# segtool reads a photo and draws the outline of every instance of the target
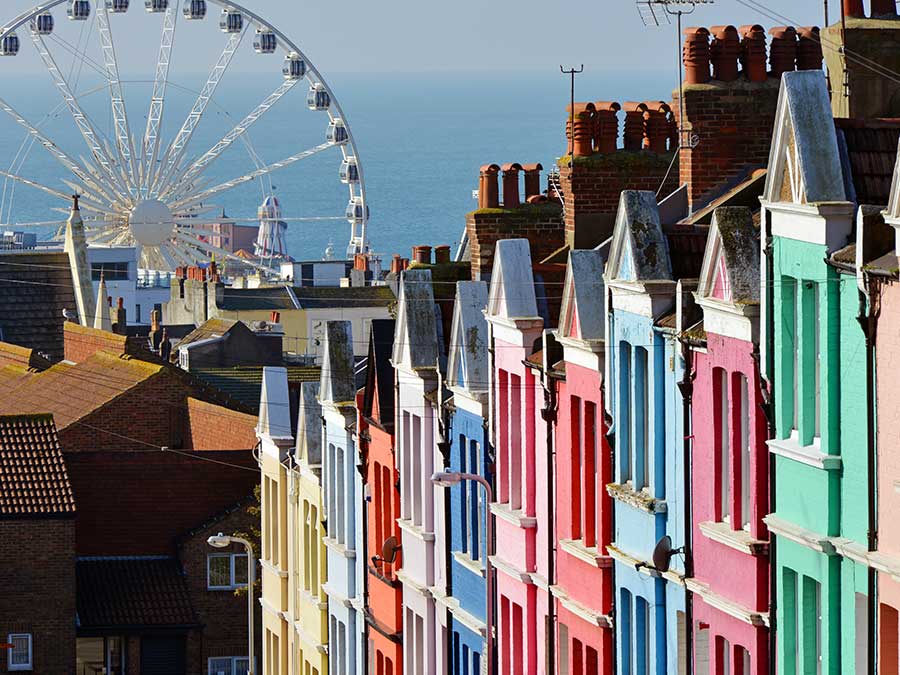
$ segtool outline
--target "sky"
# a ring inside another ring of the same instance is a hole
[[[675,49],[675,27],[644,28],[633,0],[495,0],[489,3],[482,0],[343,0],[339,2],[320,0],[244,0],[244,5],[274,25],[301,46],[309,58],[325,73],[487,71],[515,71],[534,72],[558,69],[559,65],[584,65],[589,71],[672,69]],[[150,23],[159,19],[143,15],[143,0],[131,0],[132,8],[120,24],[119,35],[129,34],[129,49],[120,48],[123,72],[143,70],[155,51],[159,31]],[[782,24],[740,4],[739,0],[716,0],[714,4],[698,6],[694,17],[685,17],[685,25],[703,25],[760,23],[767,27]],[[765,5],[779,8],[796,25],[822,25],[824,17],[822,0],[762,0]],[[213,50],[222,38],[210,25],[207,30],[177,37],[181,48],[186,39]],[[1,0],[0,24],[37,4],[35,0]],[[38,68],[38,61],[26,56],[15,63],[16,72],[26,73]],[[251,71],[263,67],[259,59],[240,64],[242,69]],[[206,63],[197,65],[200,71],[208,68]]]

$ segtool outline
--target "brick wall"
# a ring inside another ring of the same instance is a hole
[[[63,675],[73,672],[75,659],[75,525],[73,519],[0,520],[0,577],[3,581],[2,599],[0,603],[0,637],[5,643],[8,632],[32,633],[34,674]],[[7,656],[5,650],[0,655],[0,673],[7,673]]]
[[[766,82],[752,83],[743,78],[733,82],[712,82],[708,84],[686,85],[684,89],[684,129],[686,137],[693,137],[692,146],[683,149],[680,156],[680,182],[689,184],[689,202],[695,209],[722,193],[752,169],[767,166],[779,92],[780,80],[770,77]],[[679,116],[679,93],[675,91],[672,109]]]
[[[256,417],[192,398],[187,398],[187,418],[188,432],[185,438],[186,447],[198,450],[228,450],[254,448],[257,443],[255,428],[257,423]]]
[[[471,272],[473,280],[487,279],[491,273],[496,242],[503,239],[526,238],[530,240],[532,260],[536,263],[542,261],[565,244],[564,226],[560,205],[552,203],[525,205],[512,209],[482,209],[466,214],[466,228],[471,256]]]
[[[614,153],[598,154],[587,157],[576,157],[573,163],[566,158],[560,162],[560,186],[565,200],[565,242],[569,247],[579,249],[595,247],[611,236],[622,190],[629,189],[659,192],[662,199],[679,186],[677,169],[673,167],[668,179],[664,180],[674,157],[671,153],[659,154],[648,151],[632,151],[620,150]]]
[[[64,351],[65,359],[77,363],[83,362],[99,350],[105,350],[119,355],[126,354],[145,357],[150,357],[151,353],[146,349],[147,337],[128,337],[109,332],[96,329],[67,321],[64,325]]]
[[[191,672],[207,673],[208,658],[220,656],[246,656],[248,651],[247,618],[247,595],[238,596],[232,591],[211,591],[207,589],[207,554],[214,552],[243,553],[243,548],[237,546],[226,549],[212,549],[207,543],[207,538],[219,532],[227,534],[247,533],[260,527],[260,518],[248,513],[247,507],[255,502],[247,501],[232,509],[227,515],[191,533],[179,546],[179,556],[187,577],[192,604],[203,626],[202,639],[198,644],[189,643],[188,653]],[[260,605],[254,602],[256,661],[260,665],[262,628]]]

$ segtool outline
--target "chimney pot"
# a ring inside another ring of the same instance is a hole
[[[499,208],[499,189],[498,178],[500,170],[500,166],[496,164],[489,164],[481,167],[480,171],[479,190],[479,209],[492,208]]]
[[[618,111],[622,109],[618,102],[600,101],[595,103],[594,124],[594,152],[605,154],[612,153],[617,150],[619,131]]]
[[[793,27],[781,26],[772,28],[769,32],[772,37],[769,56],[771,75],[780,79],[783,73],[795,70],[797,58],[797,33]]]
[[[431,246],[423,245],[412,247],[412,260],[419,264],[431,264]]]
[[[642,149],[644,144],[644,114],[647,109],[646,104],[635,102],[626,102],[623,107],[626,113],[624,127],[624,149],[633,151]]]
[[[403,258],[401,262],[402,262],[402,270],[405,270],[409,268],[410,260],[407,258]]]
[[[670,123],[668,117],[671,110],[667,104],[661,102],[657,104],[643,103],[644,111],[644,146],[651,151],[660,154],[665,154],[667,150],[667,145],[670,135]]]
[[[685,84],[700,84],[707,83],[710,79],[710,55],[709,32],[706,28],[698,27],[691,27],[684,30],[685,39],[682,54],[685,71]]]
[[[393,254],[392,259],[390,272],[395,274],[399,274],[402,270],[402,259],[400,254]]]
[[[271,323],[276,324],[280,322],[280,312],[278,311],[272,311],[271,314]]]
[[[717,26],[712,27],[713,38],[710,48],[710,56],[713,68],[713,79],[725,82],[729,82],[737,80],[739,76],[738,65],[741,49],[740,38],[737,28],[731,25]]]
[[[739,31],[742,37],[741,46],[741,58],[742,72],[750,82],[765,82],[768,77],[766,66],[767,55],[766,36],[764,28],[759,25],[747,25],[741,27]]]
[[[797,60],[797,70],[822,70],[823,54],[820,38],[820,29],[817,27],[802,27],[798,29]]]
[[[434,261],[436,265],[445,264],[450,262],[450,245],[439,245],[434,248]]]
[[[573,109],[571,105],[566,108],[568,114],[567,121],[567,139],[572,142],[571,147],[574,157],[590,156],[593,150],[594,124],[594,118],[595,108],[593,103],[587,102],[575,103],[573,116]],[[572,141],[572,120],[574,116],[574,141]]]
[[[525,200],[528,201],[530,197],[541,193],[540,180],[540,172],[544,169],[540,163],[522,164],[524,173],[525,196]]]
[[[502,166],[503,176],[503,208],[515,208],[520,206],[519,179],[519,173],[522,169],[521,165],[517,163],[507,163]]]
[[[854,17],[865,18],[865,13],[863,4],[863,0],[843,0],[843,12],[848,17]],[[873,15],[874,13],[874,7],[873,9]]]

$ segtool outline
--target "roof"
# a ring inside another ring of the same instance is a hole
[[[709,231],[708,227],[700,225],[689,226],[677,225],[665,229],[665,234],[667,241],[673,280],[699,278],[702,265]]]
[[[76,561],[77,613],[80,629],[168,627],[197,626],[199,622],[191,603],[186,578],[178,562],[172,557],[105,557],[101,558],[81,558]]]
[[[390,433],[394,432],[394,368],[390,361],[392,352],[395,328],[395,321],[390,319],[372,321],[370,332],[366,386],[363,404],[363,415],[376,422]]]
[[[76,302],[68,255],[64,252],[13,252],[0,254],[0,340],[26,347],[33,348],[55,361],[61,360],[64,354],[63,325],[63,309],[76,311]]]
[[[217,305],[220,309],[230,311],[277,310],[290,310],[296,308],[289,290],[283,286],[275,287],[250,289],[225,287],[222,301]]]
[[[265,367],[263,371],[257,432],[258,437],[265,436],[272,440],[279,439],[293,439],[290,396],[286,369],[282,367]]]
[[[317,380],[302,383],[300,387],[299,405],[296,442],[297,460],[303,459],[309,465],[321,465],[322,457],[321,449],[322,439],[321,407],[318,398],[320,384]]]
[[[587,340],[598,340],[603,338],[605,333],[604,297],[605,291],[603,276],[606,253],[598,249],[574,250],[569,253],[569,262],[563,292],[560,326],[560,335],[574,339]]]
[[[260,402],[263,366],[237,366],[235,367],[209,368],[196,368],[191,370],[191,374],[208,385],[224,393],[234,400],[246,405],[249,410],[258,411]],[[288,373],[288,383],[293,384],[313,381],[318,382],[322,370],[317,366],[309,366],[289,365],[285,367]]]
[[[67,516],[75,513],[75,502],[65,463],[52,416],[46,414],[21,416],[0,416],[0,518]]]
[[[217,318],[208,320],[189,333],[177,343],[177,347],[182,347],[200,341],[223,336],[236,326],[240,322],[236,320]],[[173,350],[173,360],[178,360]]]
[[[698,291],[703,297],[718,294],[719,299],[735,303],[755,303],[759,301],[759,231],[754,224],[750,209],[742,206],[732,206],[715,209],[712,228],[706,243],[706,250]]]
[[[43,372],[24,377],[3,369],[0,373],[0,414],[47,412],[52,414],[59,429],[64,428],[102,407],[134,387],[162,371],[164,366],[125,356],[120,356],[100,350],[78,364],[60,363]]]
[[[389,286],[362,286],[360,287],[294,287],[293,291],[299,305],[303,309],[355,308],[362,307],[387,307],[396,301],[396,297]]]
[[[845,169],[849,168],[849,185],[854,193],[848,197],[859,204],[887,205],[890,197],[894,168],[897,158],[898,141],[900,141],[900,120],[889,119],[867,120],[836,119],[835,124],[838,134],[838,142],[847,161]]]
[[[538,312],[529,241],[525,239],[508,239],[497,241],[490,284],[487,317],[497,317],[502,319],[533,318],[538,316]]]
[[[8,365],[12,364],[37,370],[44,370],[52,364],[33,349],[23,347],[9,343],[4,342],[0,342],[0,364]]]

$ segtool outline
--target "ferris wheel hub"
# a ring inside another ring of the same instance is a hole
[[[132,209],[129,219],[129,225],[132,235],[137,242],[143,246],[158,246],[171,239],[175,233],[175,222],[171,210],[163,202],[153,199],[141,201]]]

